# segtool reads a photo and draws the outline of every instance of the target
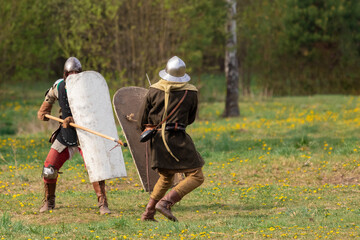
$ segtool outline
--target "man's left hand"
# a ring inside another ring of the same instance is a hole
[[[74,120],[72,116],[68,116],[70,117],[65,118],[62,124],[63,128],[68,128],[70,125],[70,123],[74,123]]]

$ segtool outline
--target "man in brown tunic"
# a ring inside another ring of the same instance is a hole
[[[194,122],[196,116],[198,101],[196,87],[188,83],[190,79],[189,75],[185,73],[186,67],[184,62],[175,55],[168,61],[165,69],[159,72],[161,80],[151,86],[140,109],[139,122],[141,130],[161,124],[155,134],[150,140],[151,162],[151,167],[159,173],[160,177],[157,182],[151,195],[145,211],[142,215],[142,220],[146,220],[155,221],[154,216],[157,210],[169,219],[173,221],[178,221],[171,211],[171,207],[177,202],[204,182],[204,176],[202,172],[204,161],[197,151],[191,138],[185,131],[186,126]],[[183,172],[186,177],[167,194],[165,193],[173,186],[174,174]]]

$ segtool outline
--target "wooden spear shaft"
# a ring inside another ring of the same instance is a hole
[[[74,123],[72,123],[68,124],[73,127],[78,128],[85,131],[89,132],[96,135],[113,141],[125,147],[127,146],[127,143],[123,143],[121,140],[117,140],[114,138],[101,133],[95,131],[81,126]],[[46,117],[53,120],[63,123],[64,121],[64,120],[53,116],[48,114],[45,114],[45,118]]]

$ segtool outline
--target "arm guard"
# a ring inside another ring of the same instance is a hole
[[[52,104],[48,103],[49,102],[44,101],[41,106],[37,114],[39,120],[44,121],[48,121],[49,119],[45,117],[45,114],[51,114]]]

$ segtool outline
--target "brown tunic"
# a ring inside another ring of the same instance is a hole
[[[184,131],[165,131],[165,139],[171,151],[179,160],[179,162],[168,152],[162,140],[161,131],[157,131],[156,135],[150,140],[151,158],[151,167],[154,169],[158,168],[163,169],[180,170],[198,168],[204,166],[204,161],[201,156],[197,151],[191,137]],[[140,109],[139,116],[140,129],[145,130],[145,124],[157,125],[161,122],[164,112],[164,101],[165,92],[159,89],[150,87],[150,88]],[[180,123],[186,126],[194,122],[196,115],[198,102],[197,91],[192,91],[190,90],[178,109],[168,118],[167,123]],[[167,113],[168,114],[173,110],[185,93],[185,90],[170,91]]]

